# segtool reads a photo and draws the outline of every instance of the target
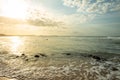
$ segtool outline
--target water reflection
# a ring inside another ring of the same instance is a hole
[[[84,38],[86,37],[45,37],[29,36],[9,36],[7,37],[0,37],[0,51],[3,52],[1,51],[6,51],[12,54],[20,55],[24,53],[24,54],[28,55],[32,55],[38,53],[44,53],[48,55],[57,54],[66,52],[75,53],[88,53],[99,52],[116,53],[120,53],[119,46],[119,44],[113,44],[116,42],[116,38],[115,40],[109,40],[108,38],[104,39],[102,38],[104,37],[99,38],[91,37],[92,38],[88,37]],[[118,40],[117,38],[117,42],[119,42]]]
[[[23,40],[19,37],[11,37],[10,41],[11,41],[10,49],[12,53],[13,54],[20,55],[21,53],[20,54],[20,49],[23,44]]]

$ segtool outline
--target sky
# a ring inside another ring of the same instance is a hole
[[[20,35],[61,35],[80,36],[120,36],[120,0],[0,0],[0,34]]]

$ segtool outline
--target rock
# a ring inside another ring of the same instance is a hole
[[[88,57],[93,57],[93,55],[88,55]]]
[[[37,54],[33,56],[36,58],[43,57],[47,57],[47,55],[40,53]]]
[[[112,71],[117,71],[119,70],[115,67],[112,67]]]
[[[63,53],[63,54],[68,56],[72,54],[70,53]]]
[[[92,56],[92,58],[98,60],[96,61],[100,61],[102,59],[98,56]]]
[[[27,57],[27,55],[23,54],[22,53],[20,57],[23,59],[26,59]]]
[[[38,55],[33,56],[36,58],[37,58],[41,57]]]
[[[25,54],[21,54],[21,56],[25,56]]]
[[[71,53],[66,53],[66,55],[71,55]]]
[[[19,56],[16,56],[17,59]]]
[[[40,56],[45,57],[47,57],[47,55],[40,53]]]
[[[100,56],[92,55],[91,54],[87,56],[97,60],[98,61],[106,61],[106,59],[104,58],[98,57]]]
[[[28,61],[30,59],[25,59],[25,61]]]

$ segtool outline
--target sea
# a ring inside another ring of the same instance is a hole
[[[120,80],[120,37],[118,36],[0,36],[0,76],[8,77],[8,78],[16,80]]]

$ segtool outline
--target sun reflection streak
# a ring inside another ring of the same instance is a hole
[[[19,50],[23,44],[23,42],[21,38],[19,37],[12,37],[11,40],[11,49],[10,49],[12,53],[12,54],[19,55],[20,55],[20,50]]]

